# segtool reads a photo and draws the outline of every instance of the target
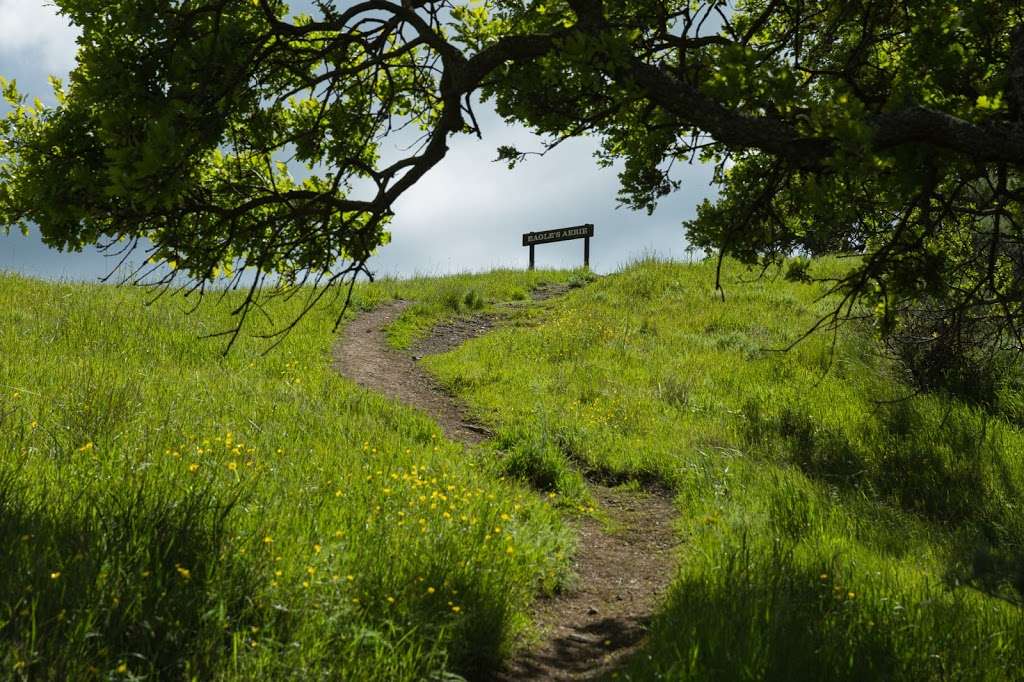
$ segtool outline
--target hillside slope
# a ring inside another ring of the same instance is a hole
[[[189,303],[171,296],[145,308],[146,291],[39,282],[0,274],[0,548],[0,677],[31,679],[423,679],[455,674],[486,680],[526,631],[533,600],[571,581],[572,515],[589,513],[586,479],[630,490],[652,486],[670,490],[680,514],[678,572],[643,649],[618,674],[629,679],[1017,679],[1024,668],[1024,504],[1024,437],[1018,428],[980,410],[933,396],[910,397],[870,337],[851,329],[807,340],[788,353],[767,352],[796,338],[828,305],[813,288],[776,279],[739,283],[751,273],[728,269],[725,302],[711,295],[712,270],[707,266],[642,262],[538,306],[502,309],[509,320],[494,331],[424,363],[496,436],[473,451],[451,442],[425,416],[353,385],[330,370],[333,318],[317,309],[269,356],[264,341],[246,338],[225,360],[220,342],[196,338],[229,325],[232,299],[209,300],[189,317]],[[521,299],[542,281],[586,281],[569,273],[501,273],[380,283],[356,288],[357,310],[398,298],[418,301],[390,329],[393,344],[408,347],[438,320]],[[281,322],[303,303],[294,300],[271,311]]]
[[[146,308],[147,291],[96,286],[44,283],[0,274],[0,679],[293,679],[412,680],[492,669],[527,622],[530,600],[564,580],[571,539],[553,509],[520,484],[499,479],[422,415],[357,387],[329,368],[329,349],[335,338],[330,310],[317,310],[268,356],[261,355],[268,342],[247,338],[222,359],[223,341],[196,337],[228,327],[233,296],[219,302],[212,297],[190,316],[191,301],[169,296]],[[567,274],[539,272],[388,282],[357,289],[357,309],[400,296],[428,301],[438,316],[471,289],[480,301],[521,297],[543,279],[564,279]],[[301,299],[270,310],[284,322],[298,311]]]
[[[1017,428],[972,408],[933,396],[911,396],[871,338],[846,327],[836,339],[824,334],[808,339],[786,354],[765,349],[785,347],[829,308],[817,289],[772,278],[741,284],[751,273],[727,267],[727,299],[712,297],[713,266],[644,262],[554,302],[547,320],[495,332],[428,364],[494,430],[507,472],[556,488],[579,470],[594,479],[638,485],[657,480],[676,491],[684,540],[678,576],[647,645],[624,674],[631,679],[978,679],[1013,679],[1024,675],[1024,624],[1020,607],[1024,578],[1023,437]],[[820,262],[818,268],[839,268],[837,262]]]

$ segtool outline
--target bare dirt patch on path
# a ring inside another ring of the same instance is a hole
[[[495,328],[501,321],[501,317],[492,313],[482,313],[473,316],[458,318],[436,325],[428,336],[415,342],[412,347],[412,355],[414,360],[418,360],[424,356],[445,353],[471,339],[484,334]]]
[[[570,590],[552,597],[538,600],[534,617],[541,630],[541,641],[513,659],[499,677],[505,680],[593,680],[603,677],[639,648],[659,599],[673,577],[674,549],[678,543],[673,529],[675,512],[671,499],[657,494],[622,490],[591,484],[591,493],[613,526],[610,532],[595,518],[582,516],[574,520],[578,545],[573,567],[577,577]]]
[[[487,436],[487,431],[470,420],[464,407],[448,395],[435,380],[418,365],[409,354],[393,349],[388,344],[383,329],[393,321],[412,303],[408,301],[396,301],[360,315],[347,326],[342,337],[333,349],[333,365],[335,369],[358,384],[423,411],[436,420],[448,438],[471,445],[481,442]]]
[[[676,538],[673,530],[675,513],[671,498],[659,490],[640,491],[609,487],[590,481],[590,492],[600,507],[605,522],[583,515],[572,520],[578,543],[573,565],[575,578],[569,590],[537,601],[534,616],[540,632],[539,640],[494,674],[501,680],[593,680],[607,674],[639,647],[658,599],[672,579]],[[484,314],[440,324],[409,353],[390,348],[383,329],[412,303],[400,300],[361,315],[349,324],[333,351],[335,369],[364,386],[419,409],[435,419],[449,438],[470,445],[479,444],[489,432],[471,419],[465,407],[446,392],[416,361],[420,356],[443,352],[494,328],[501,321],[498,315]],[[565,287],[543,289],[533,299],[542,300],[565,291]]]

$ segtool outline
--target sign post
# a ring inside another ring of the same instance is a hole
[[[589,269],[590,238],[594,236],[594,224],[584,224],[582,225],[536,232],[530,232],[522,235],[522,246],[529,246],[529,269],[533,270],[535,266],[535,245],[584,238],[584,267]]]

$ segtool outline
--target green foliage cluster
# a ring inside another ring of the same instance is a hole
[[[751,273],[727,260],[725,302],[711,288],[715,263],[688,266],[650,260],[576,290],[551,305],[547,315],[472,341],[454,352],[425,360],[438,377],[472,405],[506,451],[509,470],[571,497],[578,494],[578,471],[607,482],[664,484],[676,493],[682,542],[679,571],[645,646],[619,676],[631,679],[1015,679],[1023,668],[1024,514],[1020,503],[1024,479],[1024,434],[1017,425],[971,405],[935,395],[917,395],[901,381],[901,372],[866,329],[811,336],[787,353],[771,352],[792,341],[835,302],[817,297],[824,288],[790,281],[782,273],[740,285]],[[798,262],[789,270],[827,278],[841,277],[852,264],[828,259]]]
[[[320,310],[266,357],[264,344],[247,337],[224,359],[218,342],[195,337],[225,325],[237,295],[186,316],[188,302],[172,295],[145,307],[146,292],[91,285],[42,283],[3,273],[0,277],[0,548],[0,679],[344,679],[415,680],[491,670],[528,625],[527,608],[537,593],[553,589],[565,579],[571,540],[554,509],[520,484],[502,479],[484,458],[446,440],[429,419],[348,383],[329,368],[333,320]],[[370,307],[395,298],[440,300],[450,281],[422,279],[357,287],[357,307]],[[464,284],[487,298],[532,286],[542,274],[462,277]],[[294,315],[295,300],[279,310],[284,317]]]

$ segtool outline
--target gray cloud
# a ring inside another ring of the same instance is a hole
[[[40,0],[0,0],[0,74],[8,78],[18,78],[20,89],[47,102],[49,95],[47,75],[65,76],[73,66],[79,29],[70,25],[67,19],[58,15],[54,4]]]

